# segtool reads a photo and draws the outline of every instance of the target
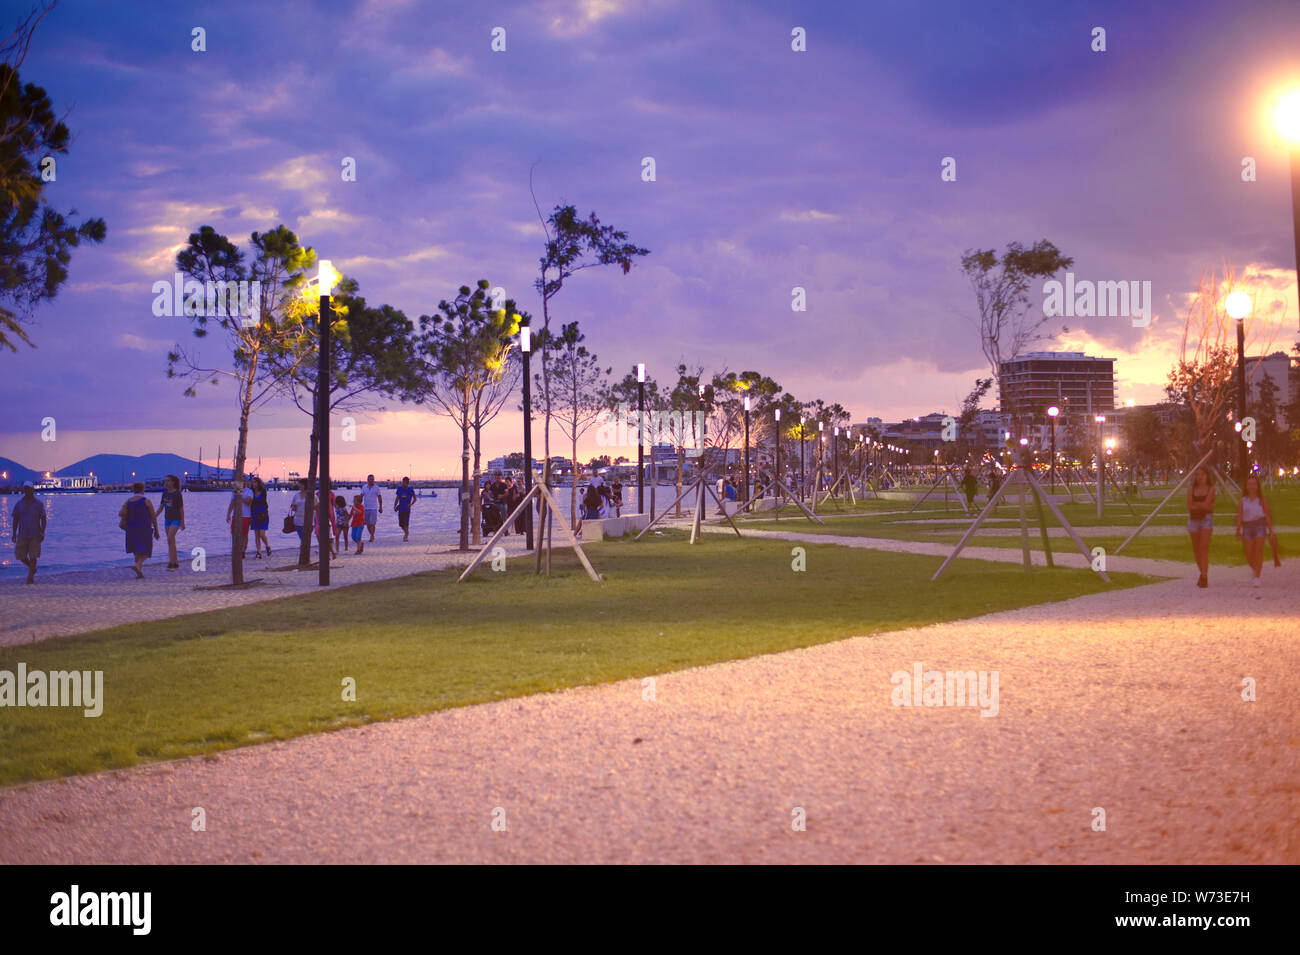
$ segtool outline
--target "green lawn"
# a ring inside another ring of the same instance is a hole
[[[807,572],[792,572],[790,543],[750,538],[742,541],[711,535],[692,548],[678,533],[634,543],[629,539],[592,545],[587,550],[606,579],[597,585],[582,574],[570,553],[556,551],[554,578],[534,578],[519,558],[502,574],[482,568],[463,586],[451,570],[132,626],[10,649],[0,657],[1,668],[104,670],[104,712],[94,720],[67,709],[6,709],[0,728],[0,784],[54,777],[183,756],[484,701],[639,676],[1098,592],[1108,587],[1089,571],[1035,569],[978,561],[958,561],[937,584],[928,582],[940,558],[806,544]],[[1112,587],[1136,586],[1149,578],[1114,574]],[[341,700],[343,678],[356,680],[357,702]]]
[[[945,510],[940,502],[925,501],[913,514],[903,513],[911,504],[871,500],[854,505],[847,502],[833,502],[817,510],[826,526],[811,523],[794,508],[782,509],[779,521],[766,515],[745,519],[745,525],[763,529],[913,541],[955,545],[970,524],[955,503]],[[1059,508],[1089,546],[1102,546],[1112,554],[1128,535],[1097,535],[1091,531],[1099,526],[1136,528],[1158,503],[1158,499],[1134,500],[1134,514],[1122,504],[1107,502],[1101,521],[1097,521],[1095,505],[1082,500],[1074,503],[1057,499]],[[1242,546],[1234,537],[1235,507],[1229,495],[1219,492],[1210,555],[1212,564],[1245,565]],[[1191,549],[1186,533],[1156,537],[1145,532],[1126,547],[1121,555],[1191,562]],[[1300,488],[1286,486],[1267,493],[1277,526],[1300,526]],[[1178,499],[1168,505],[1148,526],[1185,528],[1187,516]],[[1019,536],[991,536],[982,530],[967,545],[1020,549]],[[1019,506],[1012,504],[998,507],[993,516],[1005,519],[987,523],[986,528],[1014,528]],[[1284,533],[1278,535],[1283,557],[1300,554],[1300,534]],[[1035,508],[1029,507],[1031,549],[1042,550]],[[1076,551],[1069,538],[1052,537],[1053,551]],[[1049,528],[1059,526],[1053,515],[1045,509]]]

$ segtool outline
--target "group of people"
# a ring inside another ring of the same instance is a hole
[[[1252,587],[1260,588],[1265,541],[1270,544],[1275,568],[1281,564],[1270,504],[1263,495],[1259,476],[1252,473],[1246,477],[1236,511],[1236,537],[1242,541],[1244,555],[1252,573]],[[1212,533],[1216,491],[1210,471],[1202,466],[1194,474],[1186,495],[1188,515],[1187,527],[1199,573],[1198,588],[1208,587],[1209,550]]]
[[[118,511],[119,525],[125,536],[125,551],[134,558],[133,571],[138,578],[144,578],[143,563],[152,556],[153,544],[165,533],[168,545],[167,571],[180,569],[176,535],[186,527],[184,497],[179,476],[167,475],[157,507],[146,495],[144,482],[134,482],[131,494]],[[233,534],[241,528],[244,541],[242,556],[247,557],[247,543],[253,541],[256,559],[272,553],[268,536],[270,512],[266,485],[258,476],[251,477],[235,482],[225,516]],[[344,533],[349,527],[357,555],[364,551],[363,529],[369,532],[369,542],[374,542],[378,515],[384,511],[383,494],[372,473],[360,493],[355,495],[350,510],[343,495],[334,497],[334,507],[329,515],[332,556],[338,556],[340,541],[345,552],[350,548]],[[12,536],[16,558],[28,568],[26,583],[33,584],[48,522],[44,505],[35,495],[34,484],[28,480],[12,512]],[[300,542],[306,533],[307,500],[310,494],[310,483],[303,479],[286,516],[285,533],[297,533]],[[405,476],[395,492],[393,506],[405,542],[409,539],[411,509],[418,496],[410,484],[410,478]],[[319,514],[313,514],[313,534],[320,529]],[[163,522],[163,532],[159,528],[159,517]]]

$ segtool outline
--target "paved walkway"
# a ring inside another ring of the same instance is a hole
[[[230,583],[230,556],[209,557],[204,572],[194,572],[189,561],[182,561],[180,571],[167,572],[164,559],[146,564],[144,581],[136,578],[129,567],[39,575],[35,584],[27,587],[20,578],[0,582],[0,598],[5,608],[0,620],[0,646],[12,646],[57,636],[76,634],[121,624],[158,619],[264,601],[319,590],[318,570],[297,571],[297,548],[276,549],[270,560],[245,559],[244,580],[261,579],[259,585],[240,590],[206,589]],[[426,534],[403,543],[399,534],[381,534],[373,545],[368,543],[362,554],[348,553],[331,562],[331,586],[352,584],[408,575],[469,562],[465,553],[455,550],[455,533]],[[524,552],[522,539],[512,534],[500,542],[509,555]]]
[[[1252,592],[1242,567],[1220,571],[1207,591],[1181,580],[661,675],[648,701],[640,679],[476,706],[184,760],[0,791],[0,863],[238,863],[625,862],[1243,864],[1300,863],[1300,696],[1293,685],[1300,668],[1300,564],[1287,564]],[[988,719],[970,707],[893,706],[891,674],[925,668],[999,672],[998,712]],[[206,832],[190,830],[195,806],[206,810]],[[1254,680],[1256,702],[1242,701],[1242,681]],[[791,828],[797,811],[806,813],[806,832]],[[508,831],[492,831],[494,812]]]
[[[954,544],[923,542],[807,532],[762,530],[741,525],[742,533],[748,536],[771,538],[811,544],[833,544],[849,547],[938,556],[946,556],[952,552]],[[1129,572],[1159,577],[1195,578],[1198,574],[1194,563],[1107,555],[1106,572]],[[1015,548],[967,546],[961,552],[960,558],[1019,563],[1023,562],[1022,550]],[[1067,548],[1053,548],[1053,561],[1058,566],[1086,569],[1091,564],[1069,541]],[[703,525],[702,531],[735,535],[730,526]],[[1031,562],[1037,566],[1046,566],[1046,554],[1031,550]],[[1211,564],[1210,576],[1215,576],[1216,566]]]

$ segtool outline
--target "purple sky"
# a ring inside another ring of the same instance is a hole
[[[958,268],[962,250],[1049,238],[1074,259],[1077,278],[1150,280],[1156,317],[1145,330],[1119,318],[1079,319],[1043,345],[1118,357],[1119,396],[1157,401],[1198,275],[1225,262],[1258,276],[1259,338],[1288,349],[1297,333],[1287,156],[1269,121],[1278,91],[1300,80],[1300,2],[1022,4],[951,2],[883,4],[587,0],[522,3],[221,3],[182,9],[64,1],[43,21],[21,75],[45,87],[76,135],[47,193],[54,206],[106,218],[108,241],[75,252],[69,282],[30,329],[38,348],[0,356],[0,396],[7,409],[0,453],[33,467],[54,468],[99,451],[229,454],[235,438],[235,396],[225,385],[188,400],[164,375],[168,345],[189,334],[179,319],[152,316],[152,282],[172,277],[176,249],[204,223],[246,247],[249,233],[283,223],[360,284],[366,299],[425,315],[460,285],[487,277],[541,318],[533,283],[543,240],[527,187],[531,164],[542,209],[569,202],[623,229],[653,253],[625,277],[617,269],[581,273],[556,301],[555,321],[579,321],[602,362],[622,371],[638,360],[663,379],[679,361],[770,374],[797,397],[841,402],[860,420],[955,409],[977,375],[987,373],[974,324],[974,295]],[[449,421],[415,407],[364,417],[355,446],[336,444],[336,471],[437,475],[454,468],[459,436]],[[294,408],[267,409],[255,419],[250,453],[268,475],[302,462],[308,421]],[[518,416],[503,417],[485,444],[488,457],[518,448]],[[57,418],[58,442],[41,443],[40,420]],[[808,311],[791,312],[791,287],[807,288]],[[207,53],[190,51],[192,27],[206,28]],[[357,158],[358,182],[341,181],[343,156]],[[940,181],[942,157],[957,159],[957,182]],[[807,29],[807,53],[790,50],[794,26]],[[1257,160],[1258,182],[1241,181],[1244,156]],[[507,52],[490,51],[495,26],[506,28]],[[656,158],[657,182],[641,181],[644,156]],[[1106,28],[1106,53],[1089,49],[1096,26]]]

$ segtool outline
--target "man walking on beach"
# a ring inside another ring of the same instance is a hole
[[[11,518],[12,536],[15,547],[15,557],[28,567],[27,584],[33,584],[47,523],[47,519],[43,503],[36,499],[33,485],[31,480],[23,483],[21,499],[14,506]]]
[[[415,496],[415,492],[410,486],[410,476],[403,478],[401,486],[395,491],[395,506],[400,526],[404,534],[403,541],[409,540],[409,528],[410,512]]]
[[[365,521],[369,536],[369,541],[374,543],[378,514],[382,513],[383,506],[381,490],[375,483],[375,477],[372,473],[367,478],[367,485],[363,488],[362,495]]]

